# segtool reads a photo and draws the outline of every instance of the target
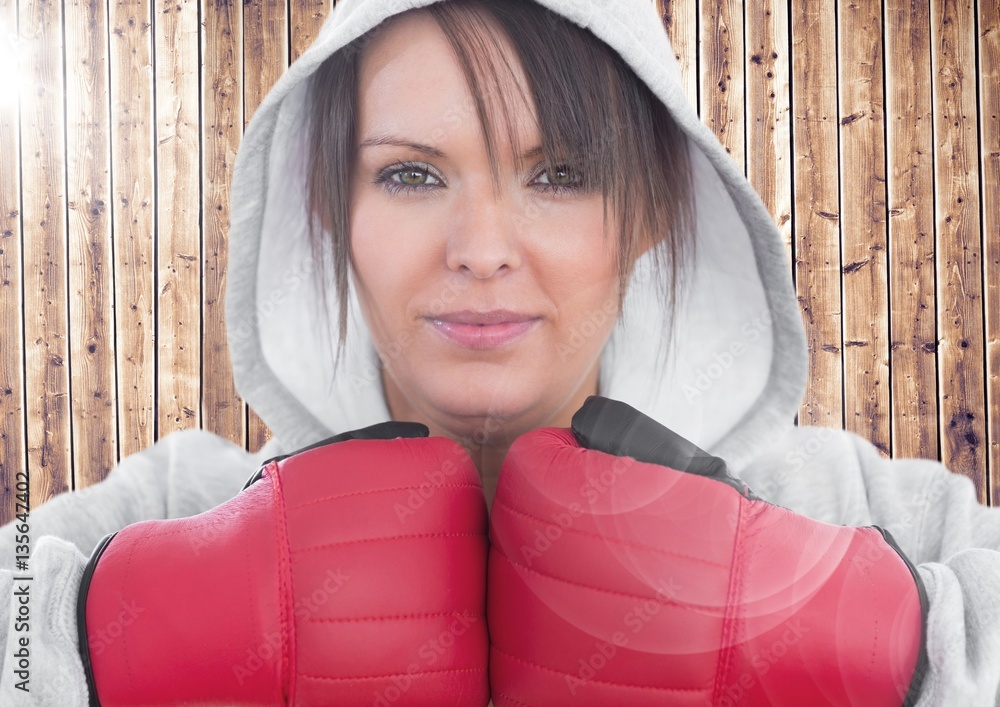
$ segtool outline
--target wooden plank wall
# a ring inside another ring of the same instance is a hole
[[[242,131],[272,84],[315,38],[331,0],[134,0],[84,1],[0,0],[0,73],[18,84],[0,97],[0,522],[11,519],[14,474],[29,467],[34,507],[56,494],[100,482],[117,461],[175,430],[200,426],[256,451],[270,433],[233,387],[223,318],[231,177]],[[996,0],[855,0],[851,3],[762,0],[653,0],[672,40],[688,97],[762,198],[781,231],[808,335],[811,377],[797,420],[801,424],[845,427],[873,441],[885,456],[936,458],[975,481],[981,502],[1000,504],[1000,207],[1000,9]]]

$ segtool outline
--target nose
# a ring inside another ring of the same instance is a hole
[[[478,279],[487,279],[503,269],[514,270],[521,266],[521,254],[516,225],[518,221],[513,205],[506,194],[497,196],[487,182],[485,189],[471,189],[457,201],[452,233],[447,244],[446,260],[448,268],[457,272],[468,271]]]

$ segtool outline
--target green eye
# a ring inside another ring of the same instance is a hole
[[[581,178],[579,174],[570,167],[566,165],[558,165],[550,169],[546,169],[535,179],[544,190],[563,193],[562,192],[570,193],[578,191],[581,187]]]
[[[400,180],[403,184],[412,185],[420,185],[426,183],[427,173],[423,170],[410,168],[397,172],[400,176]]]

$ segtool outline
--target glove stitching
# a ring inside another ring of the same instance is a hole
[[[739,630],[738,621],[735,615],[739,600],[743,593],[743,585],[745,560],[743,556],[745,537],[743,526],[746,509],[744,500],[740,499],[735,527],[735,533],[731,566],[730,583],[723,619],[723,627],[721,635],[721,646],[712,701],[714,705],[723,698],[736,650],[735,635]]]
[[[432,670],[407,673],[396,673],[366,676],[340,676],[336,677],[308,674],[302,674],[298,676],[301,678],[306,679],[328,681],[343,681],[382,680],[386,678],[429,675],[448,673],[479,673],[486,672],[486,668],[459,668],[455,669],[450,669]]]
[[[294,704],[297,664],[296,666],[294,624],[290,612],[291,599],[295,597],[290,557],[291,555],[290,540],[286,523],[287,509],[285,509],[282,481],[276,461],[267,466],[268,475],[271,479],[275,502],[272,506],[275,522],[276,540],[280,570],[277,577],[280,608],[279,617],[281,629],[282,642],[286,649],[282,651],[282,686],[283,696],[288,704]]]
[[[501,501],[494,499],[494,505],[499,506],[508,511],[543,524],[560,528],[565,532],[570,532],[598,540],[611,542],[626,546],[649,551],[668,556],[706,564],[713,567],[724,569],[729,569],[732,565],[720,563],[670,550],[655,547],[629,541],[622,540],[564,526],[524,512],[512,507]]]
[[[494,697],[498,697],[508,702],[512,703],[521,707],[532,707],[529,704],[517,699],[503,693],[497,692]]]
[[[879,616],[876,614],[874,621],[872,649],[870,661],[868,669],[868,679],[871,680],[876,663],[877,649],[879,642]],[[871,579],[871,572],[869,566],[862,566],[862,570],[864,574],[864,578],[869,587],[871,602],[870,606],[877,606],[877,593],[875,584]],[[873,530],[878,535],[872,535],[879,541],[883,541],[883,537],[879,531]]]
[[[502,550],[496,549],[498,555],[516,568],[532,573],[544,578],[599,592],[632,599],[648,600],[666,606],[679,606],[699,609],[707,614],[721,616],[725,608],[714,606],[697,604],[690,602],[665,601],[657,597],[652,597],[624,592],[618,590],[599,587],[567,579],[539,571],[516,562],[508,556]]]
[[[709,692],[712,687],[672,687],[637,685],[621,682],[591,678],[585,682],[623,687],[640,690],[667,692]],[[511,654],[494,645],[492,649],[509,658],[540,670],[563,676],[573,677],[579,679],[579,676],[536,663]]]
[[[404,539],[431,538],[458,537],[486,537],[485,533],[426,533],[419,534],[388,536],[357,539],[330,543],[291,550],[292,554],[315,551],[338,546],[370,542],[385,541],[392,541]]]
[[[411,620],[426,618],[437,618],[451,616],[463,616],[469,618],[484,618],[486,613],[477,613],[458,611],[451,611],[449,612],[419,613],[402,615],[374,616],[364,617],[350,617],[338,618],[334,617],[326,618],[312,618],[306,619],[307,622],[318,623],[359,622],[372,621]]]
[[[427,484],[422,484],[418,485],[412,485],[350,492],[314,499],[304,503],[287,508],[290,512],[318,503],[348,497],[405,490],[418,490],[424,488],[438,489],[441,488],[465,488],[474,489],[481,492],[482,488],[481,485],[473,484],[443,484],[439,485]]]
[[[123,651],[125,658],[129,685],[134,689],[131,667],[130,656],[130,652],[128,649],[128,631],[122,630]],[[128,556],[125,569],[123,573],[122,586],[124,586],[130,572],[132,563],[132,559],[135,551],[139,543],[133,543]]]

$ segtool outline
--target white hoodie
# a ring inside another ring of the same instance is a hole
[[[878,525],[888,530],[917,568],[929,598],[926,639],[929,664],[918,705],[1000,706],[1000,510],[979,506],[971,481],[930,460],[885,460],[869,442],[848,431],[793,425],[808,375],[807,341],[782,242],[763,203],[686,99],[673,51],[651,0],[537,0],[542,5],[585,27],[618,52],[661,100],[689,136],[696,191],[697,253],[691,287],[673,324],[675,348],[663,375],[653,363],[665,320],[646,255],[635,270],[623,311],[628,327],[616,327],[601,357],[600,394],[628,403],[726,462],[759,496],[813,518],[840,525]],[[333,52],[392,15],[435,0],[341,0],[314,43],[276,84],[248,125],[236,163],[232,190],[227,307],[229,342],[237,388],[275,435],[256,456],[202,430],[174,433],[122,461],[101,484],[56,497],[31,513],[31,693],[17,689],[17,596],[13,523],[0,530],[0,637],[0,705],[87,705],[87,688],[77,648],[76,596],[86,558],[103,535],[143,519],[183,517],[208,510],[236,494],[261,460],[334,434],[390,419],[381,384],[378,357],[352,291],[345,367],[335,375],[317,322],[321,315],[310,279],[313,268],[306,237],[303,115],[308,115],[307,77]]]

